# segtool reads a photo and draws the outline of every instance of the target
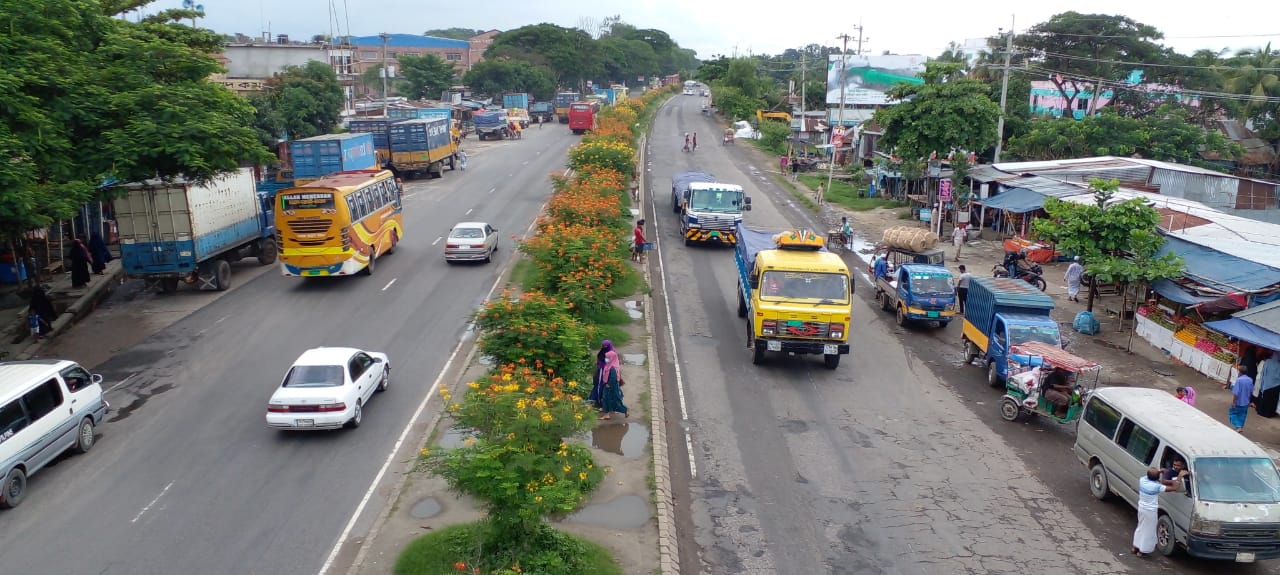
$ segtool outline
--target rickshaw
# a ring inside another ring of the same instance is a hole
[[[735,135],[732,128],[726,128],[724,132],[723,145],[729,145],[734,143],[734,139]]]
[[[1003,419],[1012,422],[1016,421],[1024,414],[1044,416],[1060,423],[1068,423],[1079,419],[1082,413],[1084,401],[1100,382],[1101,367],[1096,363],[1076,356],[1054,345],[1036,341],[1011,346],[1008,356],[1008,376],[1006,380],[1006,392],[1000,402],[1000,412]],[[1068,401],[1065,408],[1057,405],[1048,398],[1046,394],[1054,392],[1054,387],[1059,388],[1056,393],[1067,393]]]

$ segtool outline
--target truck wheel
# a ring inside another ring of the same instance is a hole
[[[456,169],[456,155],[451,155],[448,160],[448,169],[452,171]]]
[[[825,354],[824,357],[824,363],[826,368],[833,370],[837,368],[840,362],[840,354]]]
[[[893,309],[886,293],[882,291],[877,291],[876,296],[876,301],[879,305],[882,311],[887,311],[891,312]]]
[[[179,278],[162,278],[160,281],[160,285],[161,293],[170,294],[176,292],[179,286]]]
[[[897,325],[901,327],[905,327],[908,323],[908,319],[904,309],[902,306],[898,306],[896,310],[896,321]]]
[[[257,259],[260,265],[270,265],[276,262],[278,252],[277,244],[274,239],[270,238],[265,238],[258,243],[258,250]]]
[[[231,287],[231,267],[229,262],[224,259],[219,259],[214,264],[214,286],[217,291],[225,291]]]
[[[978,357],[979,353],[975,344],[974,344],[966,339],[963,342],[964,355],[965,359],[965,365],[971,365],[974,359]]]
[[[684,239],[684,245],[687,246],[693,246],[695,242],[693,240],[686,236]]]
[[[740,283],[739,281],[738,294],[738,312],[737,310],[738,317],[743,318],[747,317],[748,310],[742,292]]]
[[[765,351],[758,347],[753,347],[753,351],[752,362],[755,366],[764,363],[765,357]]]
[[[994,360],[993,361],[988,362],[988,373],[987,380],[990,387],[996,388],[1001,386],[1002,382],[999,376],[997,366]]]

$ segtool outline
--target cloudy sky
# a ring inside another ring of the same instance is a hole
[[[1213,4],[1185,2],[1186,8],[1177,9],[1178,1],[1130,0],[1126,2],[1078,0],[1066,4],[1020,0],[986,0],[965,3],[952,0],[918,0],[914,2],[784,2],[756,0],[488,0],[479,2],[436,0],[198,0],[208,16],[198,24],[220,32],[253,35],[284,33],[298,39],[321,33],[371,35],[379,32],[419,34],[430,28],[464,27],[482,29],[508,29],[544,21],[569,27],[615,15],[638,27],[666,30],[681,46],[696,50],[702,59],[717,54],[773,53],[811,43],[837,45],[840,33],[857,36],[859,23],[863,28],[863,47],[866,52],[937,55],[951,42],[992,35],[1015,19],[1019,31],[1068,8],[1083,13],[1120,13],[1164,31],[1166,44],[1188,54],[1198,48],[1233,49],[1261,46],[1270,41],[1280,48],[1280,1],[1251,1],[1246,15],[1243,1],[1224,4],[1225,13],[1213,14]],[[181,0],[157,0],[148,11],[181,6]],[[955,14],[955,6],[981,6]],[[331,7],[338,15],[331,19]],[[783,11],[804,6],[803,10]]]

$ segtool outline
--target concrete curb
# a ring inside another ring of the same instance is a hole
[[[646,330],[648,334],[647,350],[648,358],[650,405],[650,419],[654,480],[654,490],[657,519],[659,562],[660,572],[664,575],[680,575],[679,539],[676,535],[674,502],[672,493],[669,455],[665,426],[665,403],[658,361],[653,314],[653,296],[647,293],[643,299]],[[637,173],[639,196],[642,200],[648,195],[645,185],[647,137],[642,136],[639,143],[640,163]],[[646,284],[652,289],[652,274],[646,264],[642,269]],[[638,205],[643,212],[643,202]]]
[[[119,265],[113,266],[108,265],[108,269],[98,282],[91,282],[86,292],[73,303],[52,323],[51,330],[47,338],[43,341],[32,343],[17,355],[17,359],[23,360],[30,359],[36,356],[47,340],[55,337],[64,332],[72,326],[80,319],[96,308],[97,303],[108,296],[124,275],[123,269]]]

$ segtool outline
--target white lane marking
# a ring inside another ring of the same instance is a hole
[[[658,253],[659,271],[663,287],[663,301],[667,319],[667,329],[671,346],[676,383],[682,420],[686,422],[689,420],[678,348],[675,337],[671,311],[669,294],[663,254],[660,244],[659,234],[654,235],[655,249]],[[691,476],[693,478],[697,478],[697,469],[690,431],[686,428],[684,432]],[[653,198],[649,197],[650,203],[653,204]],[[655,217],[655,222],[659,221]]]
[[[509,179],[511,176],[512,178],[514,174],[508,174]]]
[[[443,236],[441,236],[437,238],[436,239],[431,245],[434,246],[438,244],[443,238]]]
[[[218,324],[219,324],[226,320],[229,316],[224,315],[213,323]]]
[[[152,508],[167,491],[171,488],[174,483],[171,480],[153,500],[141,509],[137,515],[131,520],[131,523],[136,523],[148,510]]]
[[[125,385],[138,374],[135,373],[128,376],[124,379],[116,384],[110,387],[103,392],[104,395],[113,391]]]
[[[522,165],[526,165],[530,162],[526,160],[526,161],[523,162]]]
[[[381,291],[385,291],[391,287],[397,280],[399,278],[394,278],[388,282],[382,289]]]
[[[496,190],[496,187],[492,187],[488,192],[489,194],[493,194]]]
[[[460,352],[466,338],[460,338],[426,395],[396,441],[379,471],[375,477],[343,530],[335,542],[326,560],[319,571],[319,575],[326,575],[336,560],[344,543],[350,535],[362,513],[376,491],[380,482],[395,459],[396,454],[403,444],[414,425],[433,397],[437,394],[443,379]],[[501,272],[488,292],[484,301],[489,301],[504,279]],[[546,207],[545,202],[535,216],[526,233],[526,237],[533,228],[542,212]],[[474,320],[468,324],[468,331],[474,328]],[[570,170],[566,168],[565,175],[569,174]]]
[[[473,208],[467,210],[464,215],[469,215],[472,213],[473,209]]]

